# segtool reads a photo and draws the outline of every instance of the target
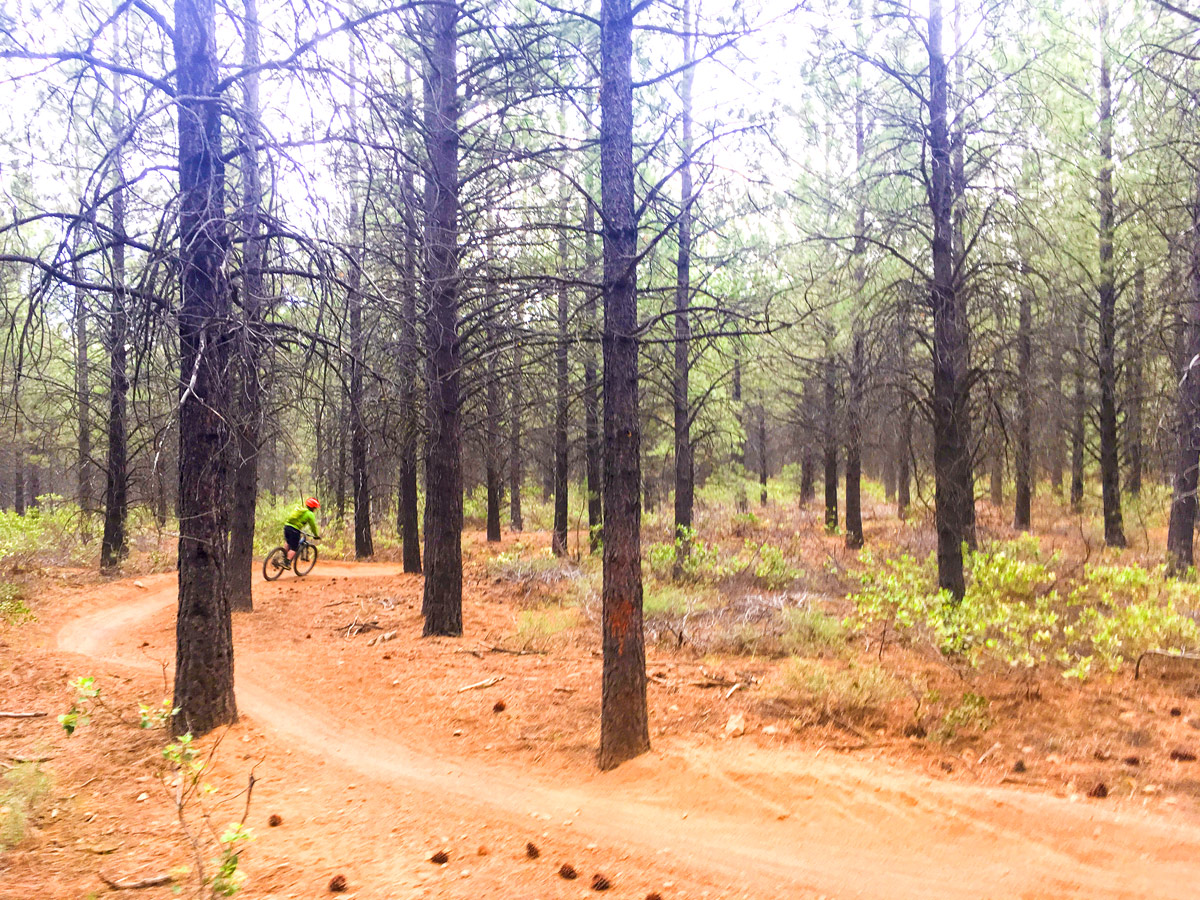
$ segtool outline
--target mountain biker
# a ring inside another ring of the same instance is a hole
[[[301,528],[308,526],[312,535],[319,539],[319,532],[316,518],[313,511],[321,507],[316,497],[308,497],[303,504],[298,505],[285,521],[284,528],[284,537],[287,548],[287,562],[286,567],[290,568],[291,562],[298,552],[301,536]]]

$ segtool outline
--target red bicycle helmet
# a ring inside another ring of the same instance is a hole
[[[306,507],[313,510],[321,508],[318,500],[314,497],[309,497],[305,502]]]

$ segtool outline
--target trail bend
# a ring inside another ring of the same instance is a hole
[[[488,822],[516,833],[536,821],[570,821],[569,843],[618,847],[632,868],[662,866],[678,874],[680,896],[703,890],[718,896],[915,898],[1194,898],[1200,874],[1200,829],[1193,820],[1126,805],[1077,801],[1013,789],[947,783],[880,763],[802,750],[765,750],[741,742],[673,742],[610,773],[584,772],[573,784],[505,762],[446,755],[405,741],[404,724],[349,716],[334,696],[295,696],[277,657],[237,641],[236,686],[239,710],[283,746],[368,789],[367,802],[382,814],[401,797],[410,815],[437,817],[450,807],[460,819]],[[155,670],[174,653],[170,641],[177,590],[173,574],[112,583],[95,592],[86,611],[64,624],[56,635],[61,650],[120,665]],[[395,566],[323,562],[313,577],[346,581],[399,574]],[[341,799],[328,777],[312,789],[331,790],[330,805]],[[460,893],[445,889],[443,896],[474,896],[478,883]]]

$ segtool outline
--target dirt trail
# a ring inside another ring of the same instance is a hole
[[[740,742],[671,742],[611,773],[585,772],[569,779],[473,756],[448,757],[405,742],[403,723],[349,715],[336,696],[294,696],[278,655],[239,645],[236,676],[239,710],[297,759],[297,769],[323,773],[304,782],[314,804],[341,805],[348,782],[360,789],[363,823],[389,816],[388,809],[402,803],[406,815],[436,820],[440,810],[512,835],[555,827],[557,844],[579,852],[601,843],[623,854],[625,870],[640,873],[628,883],[650,884],[649,872],[669,872],[676,896],[928,898],[1192,898],[1200,875],[1200,829],[1194,821],[1141,809],[1135,801],[1076,801],[1014,790],[947,783],[878,763],[827,753],[764,749]],[[158,669],[157,659],[168,657],[175,589],[174,576],[154,576],[139,583],[119,582],[99,590],[88,613],[58,631],[59,649],[131,666]],[[504,873],[492,862],[492,885],[441,883],[433,888],[438,896],[527,896],[520,870]],[[397,575],[393,566],[322,564],[321,576],[343,579]],[[421,894],[432,890],[419,879],[400,879],[354,894],[358,898]],[[366,848],[379,872],[388,870],[387,846]],[[587,889],[582,880],[561,896],[578,896]],[[645,896],[619,886],[613,896]],[[303,647],[295,649],[293,663],[303,665]]]

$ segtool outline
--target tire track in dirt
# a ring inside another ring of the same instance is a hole
[[[323,697],[292,698],[274,662],[239,648],[236,673],[239,709],[293,750],[324,760],[375,785],[375,803],[405,791],[434,811],[444,804],[527,828],[530,815],[572,822],[573,839],[626,847],[638,860],[668,853],[675,869],[694,873],[698,883],[759,897],[977,898],[1192,898],[1200,871],[1200,831],[1195,824],[1136,809],[1112,807],[1001,788],[963,786],[842,757],[748,748],[736,742],[696,745],[675,742],[612,773],[593,773],[574,785],[554,784],[503,762],[436,756],[406,744],[394,723],[349,720]],[[110,585],[96,593],[101,607],[62,626],[57,637],[61,649],[124,665],[157,670],[160,665],[139,647],[150,622],[169,613],[177,597],[173,574]],[[394,568],[325,563],[323,573],[345,578],[394,574]]]

